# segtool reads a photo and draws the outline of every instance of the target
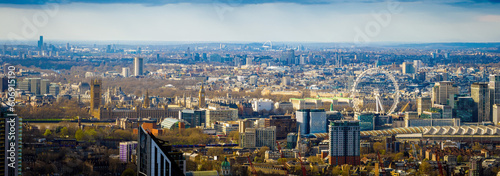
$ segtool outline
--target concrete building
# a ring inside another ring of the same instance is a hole
[[[260,100],[256,100],[252,101],[252,108],[254,112],[267,111],[267,112],[272,111],[274,106],[273,107],[273,102],[272,100],[264,99],[258,99]]]
[[[435,84],[435,85],[432,89],[432,104],[435,104],[448,105],[448,101],[449,97],[455,94],[458,94],[458,88],[452,84],[454,84],[455,83],[448,81],[443,81]]]
[[[495,104],[500,104],[500,75],[490,75],[489,77],[489,81],[488,86],[490,97],[490,114],[493,114],[493,110],[492,106]]]
[[[256,146],[256,129],[254,128],[246,128],[244,132],[240,132],[240,147],[245,148],[255,148]]]
[[[265,127],[269,127],[274,126],[276,127],[276,138],[279,139],[285,139],[289,133],[296,133],[297,131],[297,122],[295,118],[291,118],[291,116],[283,115],[273,115],[269,117],[271,118],[266,118],[265,121]]]
[[[411,74],[415,73],[415,68],[412,62],[403,62],[402,67],[401,65],[402,69],[402,73],[405,74]]]
[[[490,96],[487,83],[473,83],[471,86],[471,96],[473,99],[476,105],[476,113],[472,114],[475,115],[473,119],[477,119],[477,122],[491,121],[490,114],[489,116],[490,110],[490,99],[489,101]]]
[[[276,141],[276,128],[275,126],[271,126],[271,127],[260,128],[256,128],[256,147],[261,147],[266,146],[273,150],[275,149]]]
[[[237,109],[225,108],[213,108],[213,107],[206,110],[206,120],[205,120],[207,128],[208,127],[214,127],[214,123],[217,121],[234,121],[238,120],[238,111]]]
[[[134,76],[139,76],[143,75],[144,71],[144,67],[143,58],[135,57],[134,60]]]
[[[122,76],[125,77],[125,78],[130,76],[130,68],[128,67],[123,67],[122,70]]]
[[[492,110],[493,108],[492,121],[494,125],[498,125],[498,124],[500,121],[500,104],[494,104]]]
[[[350,121],[338,120],[330,123],[329,128],[329,153],[330,155],[329,160],[329,164],[334,166],[346,164],[355,165],[353,166],[360,165],[360,129],[358,121]]]
[[[418,115],[421,115],[423,111],[429,110],[432,106],[431,98],[429,97],[419,97],[417,100],[417,111]]]
[[[300,126],[301,132],[300,130],[300,135],[303,135],[313,133],[325,133],[327,130],[327,125],[326,112],[322,109],[303,109],[296,111],[296,113],[297,125]]]
[[[135,162],[136,150],[138,142],[136,141],[128,141],[126,142],[120,142],[119,145],[119,158],[122,163]]]

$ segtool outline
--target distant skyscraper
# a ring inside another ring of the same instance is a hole
[[[7,47],[7,45],[4,45],[3,48],[3,55],[6,55]]]
[[[488,89],[488,84],[486,83],[473,83],[471,86],[471,96],[476,104],[477,110],[475,114],[474,119],[477,119],[478,122],[491,121],[489,114],[490,112],[490,101],[489,99],[490,97]]]
[[[355,165],[360,165],[360,129],[358,121],[351,121],[337,120],[330,123],[329,128],[329,153],[330,155],[329,160],[329,164],[335,166],[347,164],[357,166]]]
[[[44,44],[43,40],[43,36],[41,36],[39,37],[38,46],[39,50],[42,51],[43,49]]]
[[[129,77],[130,75],[130,68],[128,67],[123,67],[122,70],[122,76],[125,77]]]
[[[290,50],[286,50],[282,52],[281,61],[281,62],[287,64],[285,65],[290,65],[294,64],[295,56],[294,50],[292,49],[288,49]]]
[[[253,61],[252,63],[253,58],[251,57],[247,57],[246,60],[246,65],[253,65]]]
[[[452,82],[447,81],[443,81],[435,84],[435,85],[432,89],[432,103],[435,104],[448,105],[448,101],[449,97],[455,95],[453,94],[458,94],[458,88],[452,84],[455,84]]]
[[[411,74],[415,73],[415,69],[413,63],[409,62],[403,62],[402,66],[402,70],[403,74]]]
[[[203,83],[200,88],[199,95],[199,108],[203,108],[206,106],[205,97],[206,99],[205,95],[205,91],[203,87]]]
[[[142,51],[141,47],[137,47],[136,53],[139,54],[143,53],[142,52]]]
[[[66,46],[66,50],[70,50],[71,49],[69,43],[67,43]]]
[[[134,60],[134,76],[139,76],[143,75],[143,70],[144,66],[143,62],[143,58],[135,57]]]

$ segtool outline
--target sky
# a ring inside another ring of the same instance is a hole
[[[243,0],[107,0],[103,1],[93,0],[28,0],[10,1],[0,0],[0,39],[13,42],[37,40],[41,34],[45,40],[73,41],[77,40],[102,41],[164,41],[215,42],[263,42],[267,41],[288,42],[345,42],[349,43],[392,42],[417,43],[438,42],[500,42],[500,0],[446,0],[442,1],[420,0],[391,1],[377,0]]]

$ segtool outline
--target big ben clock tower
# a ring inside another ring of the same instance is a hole
[[[202,83],[199,93],[199,108],[204,108],[206,106],[205,97],[205,91],[203,87],[203,85]]]

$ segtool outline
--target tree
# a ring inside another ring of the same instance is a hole
[[[80,129],[78,129],[75,134],[75,139],[79,141],[83,139],[84,137],[84,132]]]
[[[49,136],[53,133],[48,129],[46,129],[45,133],[43,135],[47,137],[48,136]]]
[[[135,176],[136,174],[134,170],[130,168],[126,168],[128,169],[125,169],[121,175],[124,176]]]
[[[376,142],[373,144],[373,148],[375,152],[379,152],[381,150],[385,149],[385,148],[381,142]]]
[[[224,153],[223,148],[219,147],[214,147],[216,148],[209,148],[207,151],[207,155],[210,156],[219,156],[223,154]]]
[[[262,157],[266,154],[264,153],[269,150],[269,147],[265,146],[264,146],[260,148],[257,154],[258,156]]]
[[[397,153],[394,158],[394,160],[399,160],[403,159],[404,155],[404,153],[400,152],[401,153]]]
[[[60,132],[60,136],[62,137],[66,137],[69,133],[68,128],[67,127],[63,127]]]
[[[228,138],[229,138],[234,141],[236,141],[237,144],[239,140],[239,131],[231,131],[228,136]]]
[[[463,156],[462,155],[458,155],[457,158],[457,162],[459,163],[463,162]]]
[[[317,156],[311,156],[307,158],[307,161],[311,163],[313,163],[324,164],[324,160]]]
[[[419,168],[419,172],[422,174],[426,174],[431,172],[432,170],[431,166],[427,161],[423,161]]]

